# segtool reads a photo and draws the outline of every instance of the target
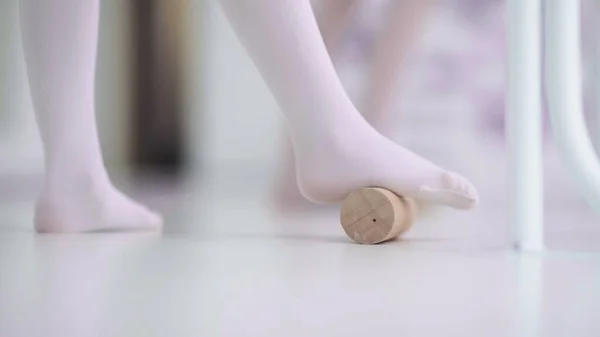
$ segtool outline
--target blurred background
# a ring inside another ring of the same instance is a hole
[[[31,105],[20,40],[17,0],[1,0],[0,13],[0,336],[30,336],[31,316],[50,319],[37,327],[51,336],[156,336],[239,335],[276,336],[397,335],[396,331],[419,331],[411,335],[494,335],[598,336],[597,314],[600,237],[599,219],[577,193],[557,154],[547,125],[544,137],[545,241],[551,253],[544,255],[519,255],[509,251],[510,239],[506,213],[504,127],[506,79],[506,21],[504,0],[313,0],[319,24],[338,73],[356,105],[387,136],[435,162],[469,177],[480,190],[482,205],[471,212],[424,208],[417,223],[401,241],[377,247],[353,246],[340,230],[338,208],[308,205],[298,194],[284,122],[273,98],[215,1],[187,0],[102,0],[96,103],[101,142],[107,166],[118,187],[167,216],[162,240],[131,235],[63,236],[32,236],[32,207],[43,180],[43,155]],[[600,4],[593,0],[583,0],[582,29],[585,105],[590,134],[600,145]],[[299,309],[288,309],[295,302]]]

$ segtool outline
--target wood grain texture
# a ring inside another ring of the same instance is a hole
[[[414,221],[417,209],[416,204],[412,199],[399,196],[388,190],[381,188],[365,188],[352,192],[342,203],[340,218],[343,229],[350,238],[356,242],[362,244],[375,244],[384,242],[392,239],[400,235],[410,228]]]

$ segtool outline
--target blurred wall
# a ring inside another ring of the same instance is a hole
[[[188,160],[185,145],[184,113],[187,107],[186,98],[188,91],[191,59],[195,62],[201,61],[191,57],[192,45],[190,41],[200,39],[196,34],[190,34],[190,19],[197,19],[193,11],[193,2],[186,0],[133,0],[129,2],[133,6],[132,25],[132,33],[134,37],[131,70],[135,79],[133,85],[133,117],[131,126],[132,144],[132,160],[137,172],[167,174],[178,177]]]
[[[0,174],[29,173],[39,173],[43,165],[43,160],[41,146],[35,123],[32,105],[29,98],[29,93],[25,67],[21,45],[18,12],[18,0],[1,0],[0,5]]]
[[[273,152],[277,150],[276,142],[280,141],[282,131],[280,114],[273,98],[258,72],[221,11],[217,1],[208,1],[206,9],[205,74],[204,78],[206,115],[204,121],[205,142],[200,146],[206,149],[206,165],[211,169],[249,170],[268,173],[275,156]]]
[[[101,0],[101,12],[96,85],[96,103],[98,124],[102,147],[108,167],[121,171],[127,170],[130,147],[130,143],[128,134],[131,110],[132,82],[130,70],[130,56],[132,52],[132,44],[130,31],[131,1],[113,0]]]

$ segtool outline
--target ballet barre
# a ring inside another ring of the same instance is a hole
[[[543,249],[543,191],[541,149],[541,103],[542,99],[541,82],[545,80],[546,94],[552,131],[557,147],[567,171],[586,200],[595,210],[600,210],[600,164],[587,130],[583,110],[580,32],[580,1],[544,0],[542,13],[542,2],[538,0],[508,0],[509,52],[509,65],[507,126],[510,191],[508,195],[509,219],[513,229],[513,243],[518,250],[539,251]],[[545,64],[545,74],[541,77],[541,27],[543,27]]]
[[[537,251],[543,249],[543,179],[542,156],[542,99],[541,72],[542,8],[541,0],[507,0],[508,76],[506,124],[508,190],[507,195],[508,219],[515,248],[522,250]]]

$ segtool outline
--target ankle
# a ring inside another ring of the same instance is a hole
[[[48,169],[46,174],[45,183],[45,190],[48,192],[66,192],[89,191],[98,190],[110,184],[110,180],[107,174],[104,170],[90,169],[67,170],[65,169],[59,170],[53,169]]]

